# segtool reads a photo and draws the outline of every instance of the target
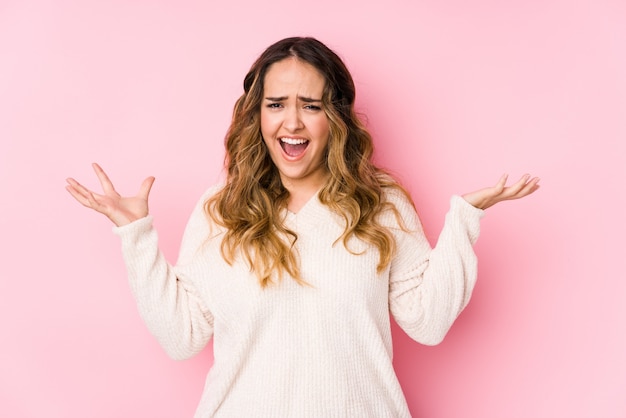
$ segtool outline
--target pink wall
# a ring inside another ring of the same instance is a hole
[[[398,173],[413,194],[431,239],[437,236],[450,195],[491,184],[505,171],[516,177],[527,171],[541,176],[543,187],[535,196],[489,209],[478,245],[480,276],[473,300],[441,346],[422,347],[395,331],[396,366],[414,416],[431,418],[626,417],[625,253],[626,101],[626,6],[621,0],[541,1],[428,1],[342,2],[322,0],[304,6],[292,1],[222,3],[190,1],[3,0],[0,4],[0,239],[3,272],[0,276],[0,415],[8,417],[191,417],[212,359],[210,350],[187,362],[169,361],[140,321],[125,278],[118,242],[106,220],[78,206],[64,190],[64,179],[70,175],[96,187],[89,163],[100,161],[123,193],[132,193],[147,174],[157,176],[151,203],[166,255],[174,261],[187,215],[202,191],[220,176],[222,141],[243,76],[254,58],[271,42],[297,33],[316,36],[340,52],[353,72],[359,91],[358,107],[367,114],[378,145],[377,161]]]

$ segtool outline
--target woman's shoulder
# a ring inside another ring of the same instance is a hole
[[[207,202],[224,188],[224,184],[218,183],[209,187],[203,192],[192,211],[186,226],[181,247],[179,259],[179,263],[190,261],[200,247],[212,239],[223,234],[223,229],[219,223],[211,216],[207,210]]]
[[[201,196],[198,202],[198,205],[203,205],[210,199],[218,194],[225,187],[224,183],[221,182],[219,183],[214,184],[207,188]]]
[[[383,223],[395,227],[402,225],[411,228],[415,225],[420,224],[413,200],[409,192],[400,184],[396,181],[385,184],[382,189],[383,191],[382,211]]]
[[[394,203],[398,203],[405,204],[407,203],[412,205],[412,198],[409,192],[403,187],[398,183],[383,186],[382,190],[385,200]]]
[[[191,214],[189,222],[197,224],[206,224],[209,222],[209,218],[207,216],[207,202],[214,197],[223,189],[224,185],[221,183],[217,183],[207,188],[201,195],[194,207]]]
[[[414,211],[415,207],[413,200],[408,190],[392,177],[386,175],[381,183],[383,194],[383,203],[389,203],[397,207],[398,211],[405,208],[410,208]]]

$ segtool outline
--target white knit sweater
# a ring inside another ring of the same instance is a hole
[[[299,236],[296,245],[300,260],[302,276],[311,286],[301,286],[289,277],[263,290],[243,261],[228,265],[220,256],[220,231],[214,228],[212,239],[202,205],[214,188],[204,195],[193,212],[185,232],[177,266],[169,265],[157,247],[157,235],[150,216],[114,230],[121,238],[131,286],[141,314],[150,330],[172,358],[185,359],[198,353],[214,337],[214,363],[209,374],[195,417],[353,417],[394,418],[411,416],[392,366],[392,347],[389,312],[410,337],[423,344],[438,344],[468,301],[476,279],[476,259],[472,246],[478,236],[479,220],[484,213],[457,196],[452,197],[450,211],[435,249],[431,249],[411,203],[398,193],[390,192],[388,197],[398,208],[410,232],[404,232],[390,213],[383,217],[383,223],[393,229],[397,244],[397,252],[390,266],[381,274],[375,274],[379,259],[377,250],[355,239],[349,242],[350,249],[363,254],[353,255],[339,242],[333,245],[344,229],[342,219],[333,213],[314,196],[297,214],[285,213],[285,223]]]

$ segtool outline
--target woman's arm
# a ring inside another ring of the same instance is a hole
[[[137,195],[133,197],[124,197],[119,195],[106,174],[97,164],[92,164],[103,188],[103,194],[96,194],[73,179],[68,179],[67,191],[82,205],[105,215],[116,225],[114,232],[122,238],[122,250],[128,273],[130,286],[137,303],[138,309],[147,326],[170,356],[176,359],[183,359],[193,356],[203,348],[211,337],[213,332],[213,317],[189,277],[185,277],[184,266],[174,267],[168,263],[158,247],[158,238],[148,211],[148,196],[155,178],[149,177],[144,180]],[[181,256],[178,264],[188,264],[192,262],[193,255],[206,237],[205,232],[209,229],[200,204],[199,204],[189,221],[181,246]]]
[[[431,247],[424,233],[416,213],[406,202],[401,201],[396,204],[409,231],[397,230],[396,235],[397,253],[391,266],[389,298],[390,310],[396,321],[409,336],[420,343],[431,345],[440,343],[457,317],[468,303],[477,278],[477,259],[472,247],[479,235],[479,220],[484,214],[483,209],[502,201],[521,198],[530,194],[538,189],[537,178],[530,179],[528,174],[511,187],[506,187],[506,175],[495,186],[460,196],[454,196],[442,230],[435,247]]]

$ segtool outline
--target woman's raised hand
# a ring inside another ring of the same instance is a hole
[[[136,196],[130,197],[122,197],[115,189],[109,178],[99,165],[94,162],[93,167],[100,182],[103,190],[103,194],[96,194],[83,186],[72,178],[68,178],[66,189],[76,200],[84,206],[92,209],[105,215],[117,226],[122,226],[144,217],[148,215],[148,198],[150,191],[155,179],[151,177],[146,178],[142,183],[139,191]]]
[[[511,186],[506,187],[508,176],[504,174],[495,186],[489,187],[463,195],[462,197],[468,202],[474,206],[481,209],[486,209],[501,201],[517,199],[527,196],[536,191],[539,187],[539,178],[535,177],[531,179],[530,175],[526,174],[516,183]]]

